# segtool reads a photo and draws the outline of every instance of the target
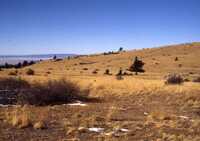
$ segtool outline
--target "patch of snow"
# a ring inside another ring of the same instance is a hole
[[[0,107],[4,108],[11,107],[20,107],[20,105],[8,105],[0,104]]]
[[[0,107],[7,108],[5,107],[9,107],[9,105],[6,105],[0,104]]]
[[[78,102],[68,104],[66,105],[73,106],[86,106],[88,105],[83,103],[80,101],[76,101]]]
[[[123,128],[121,128],[120,131],[123,132],[128,132],[130,130]]]
[[[105,133],[104,135],[109,136],[111,136],[115,134],[116,133],[112,131],[112,132]]]
[[[87,128],[90,130],[88,131],[95,132],[99,133],[104,131],[104,128],[98,128],[92,127],[94,128]]]
[[[189,119],[189,117],[185,116],[179,116],[180,118],[185,119]]]

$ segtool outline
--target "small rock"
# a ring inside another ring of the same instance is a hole
[[[40,121],[40,122],[35,123],[33,127],[35,128],[33,129],[46,129],[47,128],[45,123]]]

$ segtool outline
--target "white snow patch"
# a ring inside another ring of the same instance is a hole
[[[8,105],[0,104],[0,107],[4,108],[11,107],[20,107],[20,105]]]
[[[76,101],[78,102],[68,104],[66,105],[73,106],[86,106],[88,105],[83,103],[80,101]]]
[[[122,132],[128,132],[130,130],[123,128],[119,130]]]
[[[179,116],[180,118],[185,119],[189,119],[189,117],[185,116]]]
[[[99,133],[104,131],[104,128],[98,128],[92,127],[94,128],[88,128],[88,130],[92,132],[96,132]]]

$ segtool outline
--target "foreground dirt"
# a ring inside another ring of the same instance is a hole
[[[93,103],[86,103],[88,106],[80,106],[60,105],[40,107],[29,106],[19,107],[0,107],[0,140],[21,141],[31,140],[32,141],[65,141],[69,140],[92,141],[164,141],[184,141],[188,140],[193,141],[200,141],[200,101],[199,90],[194,90],[189,93],[184,91],[182,91],[171,93],[149,93],[141,92],[137,94],[133,94],[128,96],[107,96],[99,97],[100,101]],[[13,121],[7,118],[21,116],[29,117],[28,122],[30,124],[23,128],[17,126],[13,126]],[[32,124],[41,120],[46,124],[46,129],[34,129]],[[89,131],[89,129],[94,127],[99,128],[105,128],[102,132]],[[178,87],[185,87],[179,85],[176,90],[180,89]]]

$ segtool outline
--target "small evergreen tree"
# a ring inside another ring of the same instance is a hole
[[[22,65],[23,67],[28,66],[28,61],[24,60],[26,61],[23,61]]]
[[[119,52],[122,52],[123,51],[123,47],[120,47],[119,50]]]
[[[57,58],[56,54],[55,56],[54,54],[53,60],[56,60]]]
[[[14,68],[21,68],[22,66],[21,62],[20,62],[14,66],[16,67]]]
[[[6,62],[4,66],[5,68],[9,68],[9,64]]]
[[[130,71],[135,72],[136,76],[138,73],[139,72],[145,72],[144,68],[143,70],[144,63],[141,59],[140,61],[137,56],[136,56],[134,61],[130,68]]]
[[[110,75],[108,74],[110,74],[110,70],[108,69],[106,69],[104,74]]]

